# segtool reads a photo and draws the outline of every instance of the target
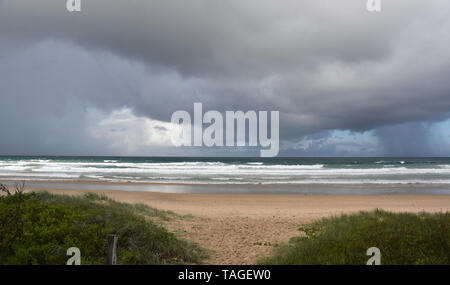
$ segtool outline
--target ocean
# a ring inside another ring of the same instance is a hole
[[[245,184],[292,185],[421,185],[450,185],[450,158],[306,158],[212,158],[150,157],[47,157],[1,156],[0,161],[0,180],[21,181],[80,181],[91,182],[95,181],[116,182],[164,183],[169,184],[209,184],[227,185],[232,184],[241,185]]]

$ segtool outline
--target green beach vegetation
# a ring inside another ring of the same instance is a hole
[[[259,260],[259,264],[294,265],[330,264],[337,265],[346,264],[365,265],[370,257],[366,255],[367,248],[376,247],[381,251],[381,265],[420,265],[427,264],[431,265],[450,264],[450,213],[394,213],[381,210],[377,210],[370,212],[362,212],[355,214],[325,218],[303,226],[298,230],[302,233],[297,237],[292,238],[289,243],[276,246],[271,257]]]
[[[55,195],[47,192],[38,192],[24,193],[21,187],[17,187],[15,191],[11,191],[1,184],[1,190],[6,194],[0,196],[0,264],[28,265],[33,264],[65,264],[70,257],[66,255],[68,247],[78,247],[81,252],[81,264],[105,264],[107,248],[107,235],[112,234],[118,235],[117,258],[118,264],[191,264],[200,263],[205,256],[204,252],[196,245],[178,238],[160,225],[157,220],[184,218],[172,212],[158,210],[142,204],[130,204],[117,202],[105,196],[89,193],[82,196]]]

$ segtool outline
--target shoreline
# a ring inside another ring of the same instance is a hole
[[[167,183],[120,182],[106,181],[68,180],[24,180],[25,184],[27,188],[41,189],[43,188],[54,189],[97,191],[105,190],[114,191],[163,193],[206,194],[252,194],[263,195],[267,194],[282,195],[297,194],[302,195],[450,195],[450,185],[446,184],[195,184]],[[12,185],[18,181],[2,179],[0,183],[4,183],[8,185]]]

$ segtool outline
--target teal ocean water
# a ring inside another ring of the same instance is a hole
[[[122,157],[35,157],[2,156],[0,160],[0,180],[51,181],[65,181],[70,180],[81,181],[139,182],[148,183],[226,185],[232,184],[241,185],[247,184],[290,185],[310,184],[325,185],[450,185],[450,158],[269,158],[198,158]]]

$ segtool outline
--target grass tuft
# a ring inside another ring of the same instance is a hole
[[[291,265],[342,264],[364,265],[370,257],[365,254],[369,247],[378,247],[381,252],[381,264],[390,265],[450,264],[450,213],[394,213],[381,210],[377,210],[370,212],[361,212],[357,214],[337,216],[320,220],[303,226],[299,228],[301,235],[291,239],[289,243],[275,247],[273,256],[259,260],[259,264]]]

